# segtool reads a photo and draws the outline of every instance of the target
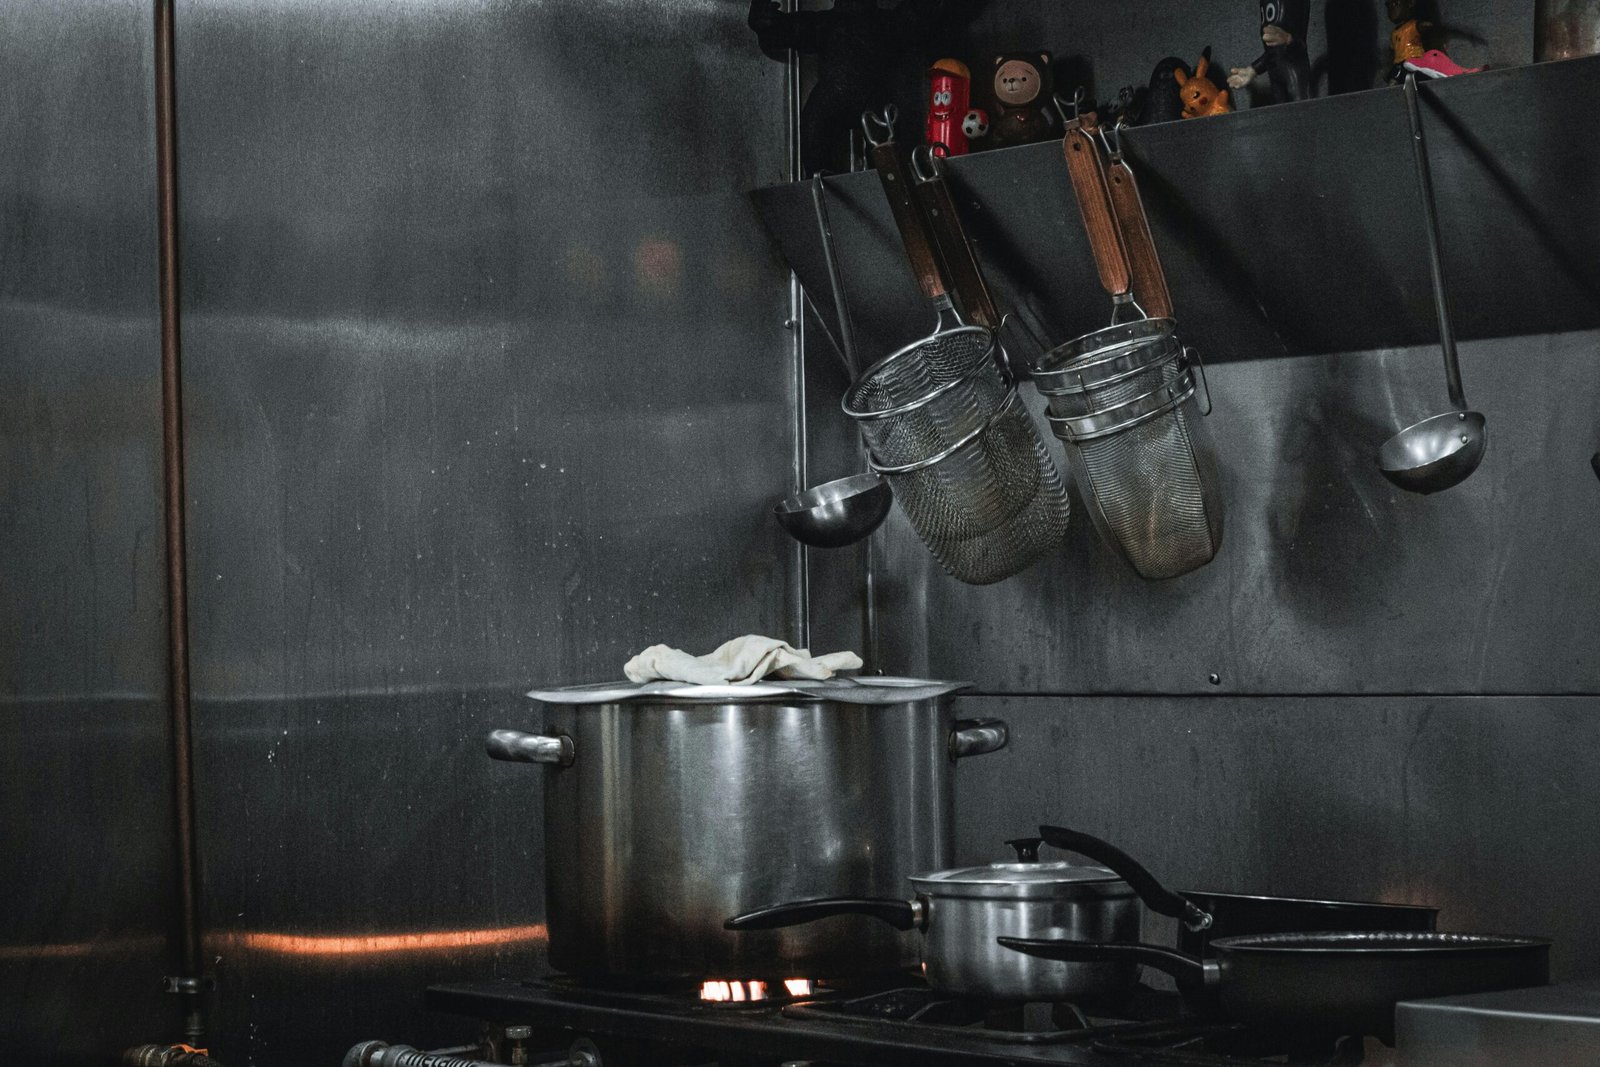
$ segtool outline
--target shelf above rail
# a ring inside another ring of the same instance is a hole
[[[1402,90],[1397,87],[1127,130],[1122,143],[1140,182],[1184,336],[1214,362],[1425,344],[1436,340],[1423,225]],[[1460,76],[1421,85],[1426,138],[1438,197],[1446,270],[1457,333],[1462,340],[1600,328],[1600,126],[1593,117],[1600,90],[1600,56]],[[1098,285],[1056,141],[952,159],[949,180],[998,303],[1049,344],[1104,325],[1110,304]],[[875,173],[826,178],[832,226],[862,357],[884,353],[928,329],[932,319],[905,262]],[[784,256],[832,325],[832,304],[809,187],[797,182],[755,190],[752,196]],[[908,142],[919,131],[907,120],[900,133]],[[1014,348],[1027,331],[1007,333]]]

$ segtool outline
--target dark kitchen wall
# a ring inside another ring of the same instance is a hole
[[[364,1037],[435,1047],[473,1034],[469,1023],[427,1016],[420,1004],[428,980],[532,974],[544,948],[539,769],[490,763],[481,740],[491,726],[536,726],[526,688],[618,677],[628,655],[658,640],[701,651],[738,632],[788,633],[791,548],[765,512],[789,479],[791,431],[786,281],[743,191],[786,177],[784,70],[752,47],[740,3],[181,1],[177,7],[180,158],[198,810],[209,940],[220,986],[217,1048],[229,1065],[331,1062]]]
[[[1579,889],[1600,876],[1593,845],[1600,791],[1590,767],[1600,703],[1600,489],[1587,460],[1600,445],[1600,334],[1589,332],[1473,340],[1462,348],[1467,396],[1488,417],[1491,443],[1483,468],[1462,486],[1426,499],[1397,491],[1378,474],[1373,453],[1392,432],[1445,406],[1443,374],[1435,345],[1212,364],[1213,426],[1225,474],[1226,530],[1219,558],[1197,573],[1168,582],[1143,582],[1097,538],[1080,505],[1060,556],[993,588],[964,587],[939,571],[898,513],[885,529],[880,590],[887,671],[972,679],[986,695],[963,697],[962,711],[1008,719],[1013,740],[1004,754],[960,770],[958,854],[970,862],[1004,855],[1001,840],[1047,819],[1109,836],[1180,887],[1439,904],[1443,927],[1551,935],[1557,978],[1600,975],[1600,936]],[[987,5],[964,39],[973,51],[1037,48],[1093,55],[1099,97],[1108,97],[1170,52],[1191,58],[1209,41],[1226,64],[1252,59],[1256,4],[994,3]],[[1524,63],[1532,58],[1532,7],[1445,1],[1442,20],[1456,29],[1451,49],[1462,62]],[[1379,2],[1315,5],[1312,55],[1328,30],[1369,20],[1372,49],[1386,47],[1389,26]],[[831,570],[859,567],[855,553],[813,561],[813,588],[828,589]],[[814,447],[836,446],[830,426],[813,424]],[[913,337],[926,321],[908,314],[893,335]],[[1094,292],[1059,294],[1060,301],[1103,299]],[[1191,293],[1173,291],[1180,319]],[[1442,202],[1445,216],[1474,205]],[[1454,150],[1448,134],[1429,148]]]
[[[170,969],[172,815],[166,735],[159,371],[150,7],[140,0],[62,0],[51,4],[0,3],[0,899],[0,1060],[59,1064],[106,1063],[123,1047],[166,1036],[178,1016],[159,984]]]

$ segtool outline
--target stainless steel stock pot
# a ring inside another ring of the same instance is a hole
[[[496,759],[549,764],[544,779],[545,882],[551,965],[569,974],[640,979],[846,977],[916,965],[918,939],[861,915],[832,924],[740,934],[724,930],[723,920],[769,902],[817,897],[898,895],[911,875],[948,866],[951,852],[955,759],[998,750],[1007,742],[1004,722],[956,721],[952,694],[966,684],[909,679],[866,678],[702,688],[657,682],[534,692],[544,716],[537,734],[498,729],[488,736],[488,753]]]

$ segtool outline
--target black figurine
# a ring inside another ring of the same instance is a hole
[[[1192,74],[1191,67],[1181,59],[1169,56],[1161,60],[1153,70],[1148,87],[1142,121],[1148,124],[1176,121],[1180,119],[1184,107],[1175,73],[1181,70],[1186,79]]]
[[[1268,73],[1274,102],[1281,103],[1306,99],[1311,95],[1311,76],[1306,41],[1311,13],[1309,0],[1260,0],[1261,35],[1265,50],[1249,67],[1232,68],[1227,79],[1228,87],[1241,91],[1257,74]]]
[[[877,0],[836,0],[827,11],[783,12],[777,0],[752,0],[747,24],[756,33],[764,55],[785,62],[789,50],[817,56],[816,82],[801,109],[800,136],[803,172],[809,176],[826,169],[843,170],[849,132],[855,128],[863,111],[878,108],[895,97],[895,78],[909,55],[920,63],[930,28],[954,0],[904,0],[892,9],[880,9]]]

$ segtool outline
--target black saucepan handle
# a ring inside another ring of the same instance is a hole
[[[1193,931],[1210,928],[1212,916],[1188,899],[1162,886],[1146,868],[1114,845],[1088,834],[1062,827],[1041,825],[1038,830],[1044,841],[1054,847],[1082,854],[1107,867],[1126,881],[1145,904],[1156,912],[1180,919]]]
[[[1055,960],[1086,963],[1133,963],[1148,964],[1172,976],[1182,987],[1192,988],[1205,984],[1208,969],[1201,960],[1161,947],[1138,943],[1100,943],[1061,939],[1040,939],[1000,937],[996,940],[1004,947],[1030,955]]]
[[[794,926],[837,915],[866,915],[883,921],[900,930],[911,930],[919,924],[921,909],[916,902],[895,898],[868,898],[832,897],[773,905],[727,919],[723,925],[727,930],[762,930]]]

